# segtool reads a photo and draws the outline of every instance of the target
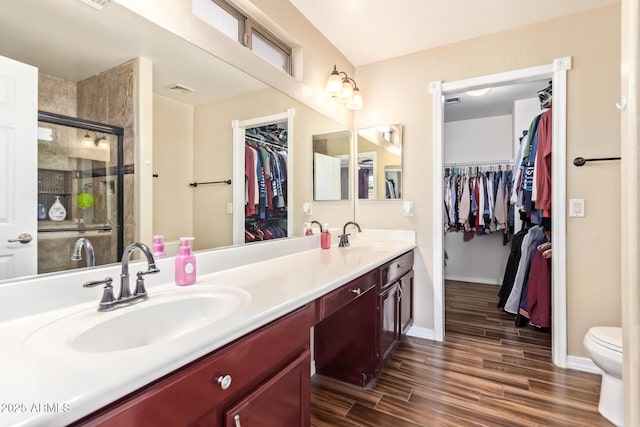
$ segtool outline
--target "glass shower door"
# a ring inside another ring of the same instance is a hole
[[[81,251],[82,260],[72,260],[73,249],[78,239],[87,239],[93,249],[96,265],[110,264],[119,261],[123,243],[122,228],[122,142],[123,132],[121,128],[49,113],[39,112],[38,149],[38,273],[43,273],[73,269],[87,266],[86,248]]]

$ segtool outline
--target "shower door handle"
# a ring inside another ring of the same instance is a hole
[[[18,242],[24,244],[26,244],[32,241],[32,236],[28,233],[23,233],[19,235],[17,239],[10,239],[7,241],[11,243]]]

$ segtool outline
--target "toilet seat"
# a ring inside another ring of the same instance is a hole
[[[595,343],[610,350],[617,352],[622,353],[623,349],[622,344],[622,328],[618,327],[592,327],[588,332],[589,338]]]

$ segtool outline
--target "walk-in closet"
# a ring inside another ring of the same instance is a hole
[[[549,79],[446,95],[443,156],[443,227],[446,323],[445,332],[467,333],[474,336],[533,343],[550,352],[551,306],[551,129],[552,85]]]

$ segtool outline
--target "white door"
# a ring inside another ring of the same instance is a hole
[[[8,279],[37,273],[37,99],[38,81],[37,68],[0,56],[0,279]]]
[[[339,158],[326,155],[319,153],[314,153],[314,200],[341,200],[341,162]]]

